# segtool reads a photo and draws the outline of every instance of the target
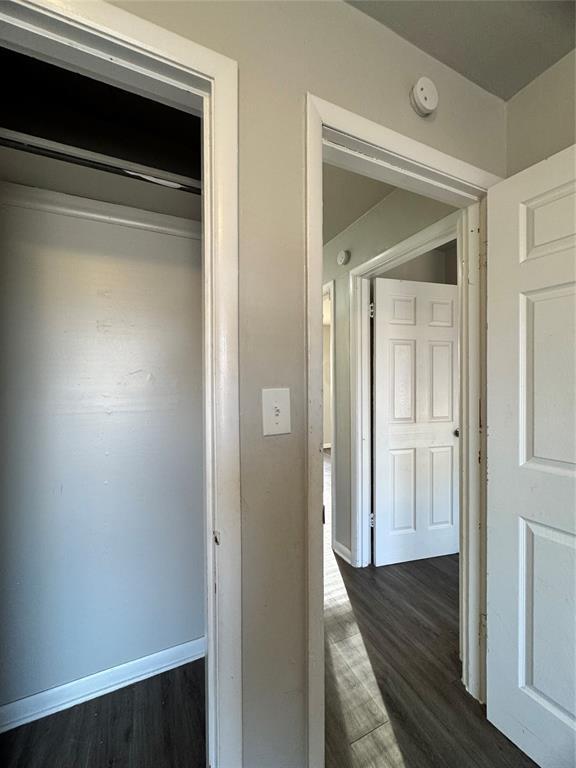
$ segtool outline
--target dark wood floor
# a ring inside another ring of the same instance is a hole
[[[2,734],[0,738],[0,768],[206,768],[204,662],[200,660],[156,676],[101,697]]]
[[[325,552],[326,707],[326,768],[535,768],[535,764],[488,722],[480,705],[466,693],[460,679],[458,652],[458,557],[450,556],[379,568],[354,569],[334,555],[329,545],[329,524]],[[329,521],[329,498],[325,498],[327,517]],[[324,475],[329,478],[329,463]]]

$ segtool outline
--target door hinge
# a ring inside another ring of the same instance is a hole
[[[375,307],[374,302],[370,302],[369,307],[369,318],[372,319],[374,318],[375,314]]]
[[[370,528],[374,528],[375,516],[373,511],[372,513],[371,511],[369,520],[370,522]]]

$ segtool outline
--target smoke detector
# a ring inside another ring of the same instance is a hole
[[[339,266],[343,266],[347,264],[350,260],[351,254],[349,250],[342,250],[338,252],[336,260]]]
[[[420,77],[410,92],[410,99],[412,106],[418,115],[424,117],[434,113],[438,106],[439,99],[436,87],[433,81],[426,77]]]

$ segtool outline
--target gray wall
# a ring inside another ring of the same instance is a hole
[[[433,250],[385,272],[385,278],[392,279],[447,284],[457,284],[457,277],[456,244],[454,241],[454,247],[448,251],[443,249]]]
[[[350,375],[349,270],[359,265],[451,213],[454,209],[439,202],[401,190],[395,190],[376,206],[324,246],[324,262],[323,283],[335,279],[335,375],[336,417],[333,427],[335,435],[335,538],[348,549],[351,543],[350,404]],[[416,268],[409,264],[396,268],[394,277],[401,279],[417,279],[441,282],[445,276],[445,260],[426,256]],[[343,267],[337,266],[336,255],[341,249],[351,250],[351,261]]]
[[[4,449],[0,480],[0,705],[204,636],[204,560],[202,372],[202,254],[199,240],[24,207],[0,206],[0,304],[2,311],[0,342],[0,420]],[[117,206],[105,205],[106,216],[118,213]]]
[[[357,10],[341,2],[124,2],[120,3],[129,11],[239,62],[240,332],[240,387],[243,587],[243,685],[245,764],[251,768],[303,768],[306,743],[306,510],[305,241],[305,110],[308,91],[423,142],[493,172],[505,175],[505,104]],[[262,438],[260,393],[263,386],[289,386],[292,394],[292,435],[275,438]],[[440,110],[431,120],[419,118],[409,105],[408,90],[423,72],[435,80],[441,95]]]
[[[512,175],[536,163],[576,142],[576,53],[572,51],[519,92],[507,104],[507,174]]]

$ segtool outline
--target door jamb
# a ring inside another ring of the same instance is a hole
[[[335,528],[334,524],[336,504],[336,476],[334,471],[335,457],[337,449],[336,440],[336,431],[335,386],[336,382],[335,369],[335,337],[334,333],[335,309],[335,280],[331,280],[323,285],[322,295],[330,297],[330,371],[331,383],[330,387],[331,439],[331,541],[333,549],[338,550],[339,545],[335,538]]]
[[[15,0],[0,9],[0,43],[82,73],[97,73],[99,78],[203,116],[204,362],[205,490],[207,559],[206,564],[207,705],[207,761],[213,767],[242,766],[241,571],[239,443],[238,321],[238,85],[237,62],[99,0],[88,3],[77,0]]]
[[[307,568],[308,594],[307,608],[308,642],[307,695],[308,768],[324,768],[324,654],[322,528],[318,511],[322,502],[322,369],[321,303],[322,289],[322,164],[325,157],[331,163],[462,208],[458,226],[466,247],[459,256],[459,282],[468,287],[462,303],[461,344],[461,434],[466,434],[470,444],[461,460],[461,467],[465,462],[472,480],[466,485],[460,484],[466,497],[461,500],[461,516],[470,516],[470,526],[461,525],[461,538],[465,529],[465,549],[471,547],[471,556],[460,576],[466,595],[461,607],[467,628],[460,647],[463,654],[463,680],[470,693],[481,700],[484,696],[484,659],[482,634],[484,603],[485,564],[481,555],[485,534],[482,504],[482,475],[486,456],[472,450],[480,443],[480,411],[484,406],[482,384],[484,361],[481,357],[484,330],[481,323],[486,302],[481,292],[483,264],[480,259],[480,205],[488,189],[499,181],[499,177],[446,154],[308,93],[306,133],[307,357],[307,427],[308,537]],[[352,440],[352,468],[358,451],[356,441]],[[361,400],[362,396],[352,381],[354,397]],[[366,350],[357,349],[355,355],[366,355]],[[359,430],[353,428],[352,435],[358,435]],[[351,358],[351,366],[359,362]]]

